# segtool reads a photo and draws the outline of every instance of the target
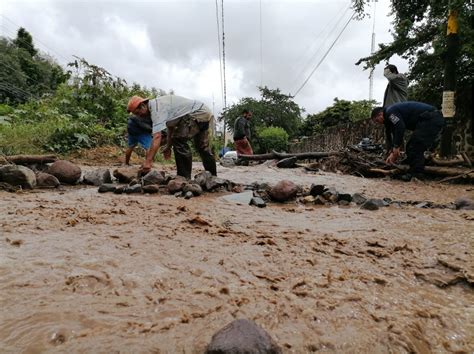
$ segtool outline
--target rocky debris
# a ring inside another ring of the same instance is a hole
[[[244,319],[238,319],[230,323],[214,334],[211,341],[206,350],[205,354],[246,354],[250,353],[257,354],[278,354],[282,353],[281,348],[276,344],[268,333],[254,322]]]
[[[126,186],[119,186],[114,190],[114,194],[123,194],[125,190],[128,187]]]
[[[346,200],[340,200],[336,203],[338,203],[338,205],[342,206],[346,206],[350,205],[350,202]]]
[[[184,198],[187,199],[191,199],[194,195],[192,191],[186,191],[188,192],[183,192],[184,194]]]
[[[367,200],[362,204],[360,208],[362,209],[374,211],[379,209],[379,206],[375,199],[370,199],[368,200]]]
[[[208,171],[204,171],[200,173],[199,173],[194,177],[194,181],[198,183],[203,189],[205,189],[207,180],[211,178],[212,176],[212,174]]]
[[[337,202],[339,198],[339,194],[335,188],[331,187],[325,189],[322,195],[326,200],[332,202],[332,203],[336,203]]]
[[[178,192],[182,192],[183,187],[185,186],[187,181],[186,180],[185,178],[178,176],[176,178],[169,181],[167,185],[168,192],[171,194],[174,194]]]
[[[98,189],[98,192],[101,193],[111,192],[115,192],[117,188],[117,186],[111,183],[107,183],[100,185]]]
[[[26,167],[19,165],[6,165],[1,167],[0,168],[0,182],[4,182],[9,184],[13,186],[21,186],[22,188],[33,189],[36,185],[36,176],[34,172],[30,169]]]
[[[224,188],[228,190],[231,190],[231,182],[225,179],[220,178],[213,176],[206,181],[205,189],[209,191],[212,191],[223,187]]]
[[[127,184],[130,186],[136,185],[137,184],[141,184],[141,183],[138,178],[134,178]]]
[[[19,186],[12,186],[11,184],[4,182],[0,182],[0,190],[3,190],[9,192],[15,192],[21,189],[21,187]]]
[[[283,180],[279,182],[274,186],[270,189],[269,194],[272,200],[279,202],[284,202],[289,200],[295,198],[298,192],[298,186],[294,183],[288,180]]]
[[[315,197],[314,204],[319,205],[326,205],[327,203],[326,199],[320,195]]]
[[[338,198],[338,202],[342,202],[344,201],[348,203],[348,204],[352,201],[352,197],[351,194],[345,193],[339,193]]]
[[[122,167],[118,168],[113,171],[113,176],[118,179],[119,183],[127,183],[131,182],[134,178],[137,178],[140,168],[141,167],[135,166],[131,167]]]
[[[318,185],[312,184],[310,190],[310,195],[315,196],[322,195],[325,189],[325,186],[323,185]]]
[[[305,196],[302,200],[302,203],[307,204],[314,204],[316,197],[315,197],[311,195],[307,195],[309,196]]]
[[[198,183],[194,183],[193,182],[185,184],[182,190],[184,194],[188,194],[186,193],[190,192],[194,195],[192,196],[200,196],[203,192],[202,188],[201,187]]]
[[[293,156],[293,157],[286,158],[279,161],[276,165],[279,168],[292,168],[296,167],[297,157]]]
[[[360,193],[354,193],[352,196],[352,201],[358,205],[361,205],[367,201],[367,197]]]
[[[151,170],[150,172],[145,175],[142,179],[143,184],[144,186],[151,185],[162,185],[166,183],[165,173],[163,171]]]
[[[141,184],[134,184],[136,185],[128,186],[124,189],[124,193],[129,194],[143,193],[142,192],[142,188]]]
[[[457,210],[474,210],[474,201],[471,199],[466,197],[463,197],[456,199],[454,203]]]
[[[154,194],[159,193],[160,189],[158,185],[151,184],[149,185],[144,185],[142,188],[143,193],[152,194]]]
[[[106,183],[110,183],[112,182],[111,175],[109,169],[105,168],[99,168],[101,169],[97,169],[89,171],[84,172],[83,183],[96,186],[99,186]]]
[[[59,180],[53,175],[43,172],[38,172],[37,174],[36,172],[36,177],[37,187],[48,188],[57,188],[60,184]]]
[[[222,157],[220,160],[220,164],[224,167],[234,167],[236,164],[234,159],[229,157]]]
[[[59,160],[50,165],[46,172],[55,176],[61,183],[72,184],[77,183],[81,176],[82,172],[80,167],[68,161],[64,160]]]
[[[266,207],[266,203],[261,197],[255,196],[257,197],[252,197],[252,198],[249,203],[249,205],[254,205],[260,208],[262,208]]]

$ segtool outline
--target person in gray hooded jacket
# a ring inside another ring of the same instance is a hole
[[[389,82],[385,91],[383,105],[384,108],[392,105],[396,103],[403,102],[407,101],[408,91],[408,81],[405,75],[401,73],[399,73],[397,67],[389,63],[384,70],[384,75],[388,80]]]

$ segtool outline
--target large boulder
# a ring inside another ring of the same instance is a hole
[[[119,183],[127,183],[131,182],[134,178],[137,178],[140,169],[141,168],[137,166],[135,167],[122,167],[118,168],[113,171],[113,176],[118,179]]]
[[[0,168],[0,182],[4,182],[9,184],[13,186],[21,186],[22,188],[31,189],[36,186],[36,177],[34,172],[30,169],[26,167],[19,165],[6,165],[1,167]]]
[[[283,180],[279,182],[274,186],[270,189],[269,194],[272,200],[279,202],[284,202],[291,199],[295,198],[298,192],[298,186],[294,183],[288,180]]]
[[[142,179],[143,183],[144,186],[149,185],[160,185],[165,184],[166,181],[164,172],[155,170],[151,170],[150,172],[145,175]]]
[[[277,354],[282,353],[281,348],[276,344],[268,333],[254,322],[244,319],[240,319],[232,322],[213,335],[211,342],[208,346],[205,353],[210,354]]]
[[[80,167],[68,161],[64,160],[58,160],[49,167],[46,172],[50,174],[55,176],[61,183],[71,184],[75,184],[80,178],[82,173]]]
[[[99,168],[101,169],[97,169],[84,172],[83,182],[86,184],[92,185],[99,186],[103,184],[110,183],[112,182],[111,175],[109,169],[105,168]]]
[[[38,172],[36,175],[37,186],[39,187],[48,188],[55,188],[59,186],[60,184],[59,180],[53,175],[43,172]]]

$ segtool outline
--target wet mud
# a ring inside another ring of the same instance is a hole
[[[2,352],[49,353],[77,352],[198,353],[203,351],[215,332],[236,318],[250,318],[267,330],[286,353],[328,352],[417,353],[444,352],[469,353],[474,351],[474,316],[473,211],[390,206],[376,211],[366,211],[354,206],[319,207],[289,203],[281,205],[271,204],[261,209],[221,197],[226,194],[211,194],[187,200],[168,195],[130,195],[98,194],[95,187],[69,187],[65,189],[16,193],[0,192],[0,345]],[[363,193],[374,198],[388,197],[397,200],[426,200],[437,203],[448,203],[461,196],[474,197],[473,187],[367,179],[326,173],[308,174],[300,170],[281,170],[263,166],[220,169],[220,176],[240,183],[275,182],[285,178],[301,184],[323,183],[346,193]]]

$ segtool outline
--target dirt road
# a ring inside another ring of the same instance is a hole
[[[0,352],[178,353],[198,353],[203,351],[214,332],[236,318],[251,318],[268,331],[286,353],[326,352],[418,353],[441,352],[473,353],[474,349],[474,291],[468,283],[474,278],[473,251],[474,212],[389,206],[376,211],[366,211],[355,207],[320,207],[296,204],[270,205],[264,209],[233,203],[222,198],[222,194],[212,194],[187,200],[167,195],[129,195],[99,194],[94,187],[69,187],[62,191],[38,191],[16,194],[0,193]],[[361,192],[371,197],[388,197],[399,200],[426,200],[446,204],[461,196],[474,197],[473,186],[454,186],[365,179],[326,173],[307,174],[301,170],[281,170],[258,166],[252,167],[220,168],[220,176],[240,183],[267,182],[289,179],[301,184],[321,183],[349,193]]]

